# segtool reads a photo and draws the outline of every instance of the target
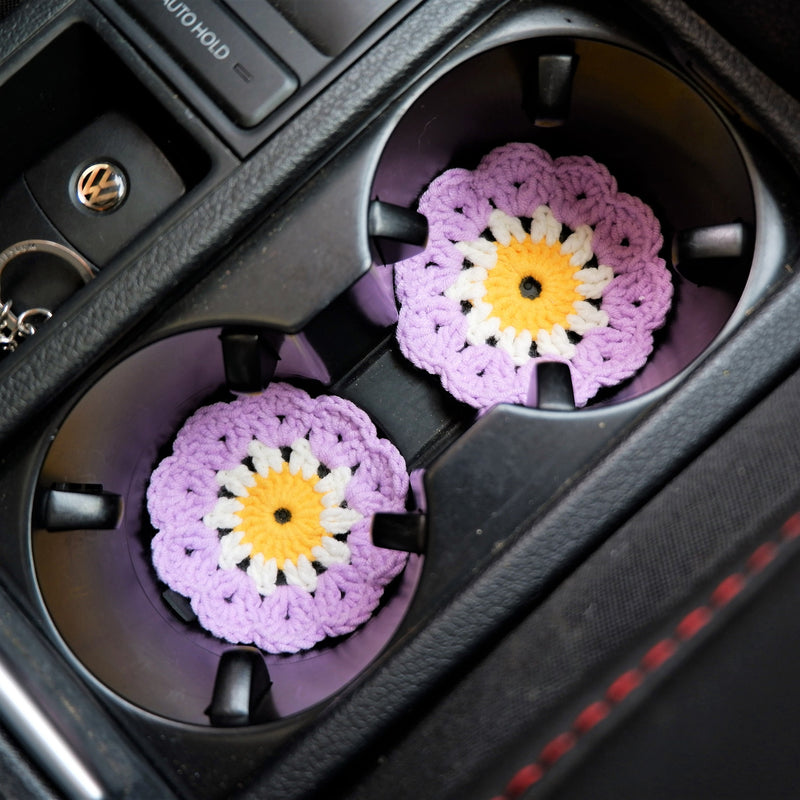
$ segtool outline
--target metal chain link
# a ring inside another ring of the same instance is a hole
[[[49,320],[53,315],[48,309],[38,308],[28,309],[16,317],[11,310],[12,301],[8,300],[0,308],[0,352],[14,352],[24,337],[32,335],[36,332],[36,327],[29,321],[31,317],[39,316],[43,317],[43,321]]]

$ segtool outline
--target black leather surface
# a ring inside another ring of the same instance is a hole
[[[689,661],[653,689],[652,696],[633,710],[630,716],[595,742],[587,754],[565,762],[552,776],[552,784],[526,794],[525,800],[546,797],[559,800],[634,798],[701,800],[718,797],[727,800],[786,800],[800,795],[796,747],[800,731],[797,667],[799,656],[796,618],[792,612],[800,601],[800,565],[796,556],[752,602],[712,636]]]
[[[4,18],[17,9],[24,0],[2,0],[0,3],[0,19]]]
[[[714,29],[718,31],[769,76],[774,82],[788,91],[796,97],[800,96],[800,65],[794,55],[800,36],[800,20],[794,0],[763,0],[757,3],[744,0],[691,0],[690,4]]]

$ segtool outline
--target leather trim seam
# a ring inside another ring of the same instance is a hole
[[[680,620],[668,637],[663,638],[649,648],[637,664],[619,675],[606,689],[602,696],[587,706],[575,717],[570,728],[553,737],[541,750],[535,760],[519,769],[507,784],[503,792],[491,800],[517,800],[527,791],[541,782],[550,769],[574,747],[580,739],[585,737],[612,714],[649,677],[661,668],[684,646],[698,635],[712,620],[727,605],[770,564],[774,561],[780,550],[790,542],[800,538],[800,511],[784,522],[776,539],[763,542],[749,556],[739,571],[732,573],[722,580],[710,594],[705,603],[693,609]]]

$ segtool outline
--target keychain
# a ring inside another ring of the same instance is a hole
[[[44,308],[34,308],[26,310],[16,317],[11,310],[12,301],[6,301],[0,309],[0,352],[10,352],[14,351],[23,338],[34,334],[36,329],[29,319],[36,316],[41,316],[45,322],[52,317],[52,312]]]
[[[35,254],[43,254],[54,256],[73,270],[84,284],[94,277],[94,270],[81,256],[69,248],[52,241],[31,239],[15,243],[0,253],[0,352],[14,352],[23,339],[36,333],[37,327],[34,323],[47,322],[53,315],[52,310],[42,307],[33,307],[25,310],[17,315],[12,310],[13,300],[3,300],[2,277],[4,269],[15,259],[21,256]]]

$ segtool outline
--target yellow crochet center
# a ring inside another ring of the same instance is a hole
[[[521,243],[512,237],[510,244],[506,246],[497,243],[497,261],[484,282],[486,290],[483,300],[492,306],[494,316],[499,317],[503,329],[512,325],[518,332],[527,329],[535,339],[539,330],[543,329],[549,332],[556,323],[568,330],[567,316],[575,313],[574,301],[584,299],[577,291],[580,281],[572,277],[579,269],[569,264],[572,254],[561,254],[559,242],[550,247],[544,239],[534,243],[527,235]],[[522,294],[520,287],[523,282],[532,278],[540,288],[538,297],[532,298]]]
[[[241,544],[252,544],[251,557],[261,552],[265,561],[275,558],[280,569],[287,558],[296,564],[300,555],[304,555],[311,561],[315,561],[311,549],[319,544],[326,533],[320,522],[320,515],[323,510],[322,494],[313,489],[319,479],[316,475],[305,480],[300,472],[292,476],[286,464],[281,472],[270,471],[267,477],[255,473],[256,485],[248,489],[248,495],[237,498],[244,508],[236,514],[243,520],[234,530],[244,532]]]

